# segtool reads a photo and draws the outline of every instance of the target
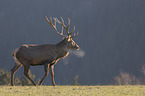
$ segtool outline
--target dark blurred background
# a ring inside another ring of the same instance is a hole
[[[0,3],[0,64],[0,68],[6,68],[9,72],[14,65],[14,61],[11,55],[12,50],[24,44],[45,44],[50,43],[55,44],[62,40],[62,37],[57,34],[45,20],[45,16],[58,18],[63,17],[67,21],[68,16],[71,20],[71,27],[76,26],[76,33],[78,30],[79,34],[74,40],[81,48],[79,52],[72,51],[70,55],[65,59],[60,60],[55,66],[55,78],[56,84],[72,84],[75,76],[78,75],[78,81],[80,84],[87,85],[106,84],[110,84],[115,76],[121,72],[127,72],[136,76],[137,77],[141,77],[141,68],[145,63],[145,4],[145,0],[1,0]],[[37,66],[35,67],[31,67],[31,72],[36,76],[35,80],[44,76],[43,66]],[[19,76],[23,75],[23,67],[17,71],[15,75]],[[45,80],[44,84],[51,84],[50,74]]]

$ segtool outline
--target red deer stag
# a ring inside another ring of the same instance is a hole
[[[62,17],[60,22],[57,18],[53,18],[54,19],[54,23],[53,25],[52,18],[52,17],[51,16],[49,21],[47,17],[46,18],[47,22],[53,27],[56,33],[65,38],[60,42],[56,44],[52,44],[36,45],[23,45],[18,48],[17,47],[14,51],[13,49],[12,55],[15,61],[15,65],[11,70],[11,84],[13,87],[14,83],[14,75],[17,70],[23,65],[24,67],[24,74],[36,87],[36,84],[31,78],[28,73],[29,73],[30,69],[30,66],[44,65],[45,74],[41,81],[40,81],[39,85],[41,85],[48,74],[48,68],[51,75],[52,81],[52,83],[55,87],[54,74],[54,69],[53,71],[54,66],[60,58],[64,58],[69,54],[69,50],[71,49],[75,49],[79,50],[79,46],[72,40],[72,38],[77,36],[78,34],[78,32],[72,36],[71,35],[75,30],[75,25],[74,28],[72,31],[73,32],[69,32],[70,23],[70,19],[68,17],[68,25],[66,26]],[[61,33],[57,31],[56,24],[56,23],[60,24],[62,27]],[[63,33],[63,28],[65,28],[67,35],[66,37]]]

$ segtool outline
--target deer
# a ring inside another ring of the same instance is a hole
[[[64,58],[69,55],[69,50],[74,50],[72,49],[79,50],[80,47],[74,42],[72,38],[78,36],[78,32],[76,33],[74,33],[75,29],[75,25],[71,33],[69,30],[70,24],[70,20],[68,17],[68,25],[66,26],[62,17],[59,18],[61,18],[61,22],[59,19],[50,17],[50,20],[49,20],[46,15],[46,20],[50,26],[54,29],[57,34],[63,37],[63,40],[56,44],[45,44],[39,45],[29,44],[25,44],[19,47],[12,51],[12,55],[14,59],[15,63],[14,67],[11,70],[11,85],[14,86],[14,75],[17,70],[22,66],[24,66],[24,74],[32,83],[35,87],[37,85],[32,79],[29,75],[30,70],[30,66],[34,66],[43,65],[44,67],[45,74],[41,80],[40,81],[39,85],[43,85],[42,84],[44,80],[48,74],[49,73],[50,73],[52,81],[52,85],[55,86],[54,73],[54,66],[58,61],[59,59]],[[61,32],[58,32],[56,27],[56,23],[58,23],[62,28],[61,27]],[[63,30],[65,29],[66,35],[63,34]]]

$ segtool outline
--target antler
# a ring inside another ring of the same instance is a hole
[[[64,37],[67,37],[67,36],[63,35],[63,28],[65,28],[68,36],[69,37],[67,38],[72,38],[77,36],[78,35],[78,31],[76,35],[75,33],[72,37],[71,35],[75,30],[75,25],[73,30],[71,31],[73,32],[69,32],[70,20],[68,17],[68,23],[67,27],[64,23],[64,21],[62,17],[61,16],[61,21],[63,22],[60,22],[57,18],[53,18],[55,22],[54,21],[54,26],[52,22],[52,17],[50,17],[50,22],[47,17],[46,15],[46,19],[49,24],[53,27],[57,34],[58,34]],[[61,33],[58,32],[56,28],[56,22],[57,22],[62,25],[62,28]]]
[[[46,15],[46,19],[49,24],[53,27],[56,33],[64,37],[65,37],[67,36],[63,35],[63,26],[62,28],[62,32],[60,33],[57,31],[56,26],[56,19],[54,19],[55,21],[53,25],[52,21],[52,17],[50,17],[50,22],[49,20]]]

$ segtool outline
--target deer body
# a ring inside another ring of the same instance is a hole
[[[26,62],[26,61],[30,63],[30,65],[44,65],[44,61],[45,62],[51,63],[60,59],[61,58],[66,56],[69,52],[68,52],[69,50],[65,44],[60,45],[59,42],[58,44],[54,44],[53,46],[53,44],[37,45],[24,45],[20,47],[18,52],[16,54],[17,59],[21,62]]]
[[[36,84],[31,78],[28,73],[29,73],[30,69],[30,66],[44,65],[44,68],[45,74],[41,81],[40,81],[39,85],[41,85],[48,74],[48,69],[50,73],[52,78],[52,84],[55,85],[54,76],[54,72],[53,70],[54,66],[60,58],[64,58],[69,54],[69,50],[72,49],[79,49],[79,46],[71,39],[76,36],[78,35],[70,36],[73,32],[69,33],[68,30],[68,29],[64,24],[64,22],[62,18],[62,23],[56,19],[55,17],[55,25],[57,20],[57,22],[61,24],[64,28],[66,28],[68,36],[67,37],[62,34],[58,33],[56,29],[56,25],[54,26],[52,23],[52,19],[49,21],[47,17],[46,18],[47,22],[53,27],[58,34],[64,37],[65,37],[62,41],[56,44],[52,44],[36,45],[23,45],[16,49],[12,52],[12,55],[15,61],[15,65],[11,70],[11,85],[14,85],[14,75],[17,70],[23,65],[24,67],[24,74],[35,86]],[[63,33],[63,28],[62,31]],[[68,24],[69,26],[69,23]]]

